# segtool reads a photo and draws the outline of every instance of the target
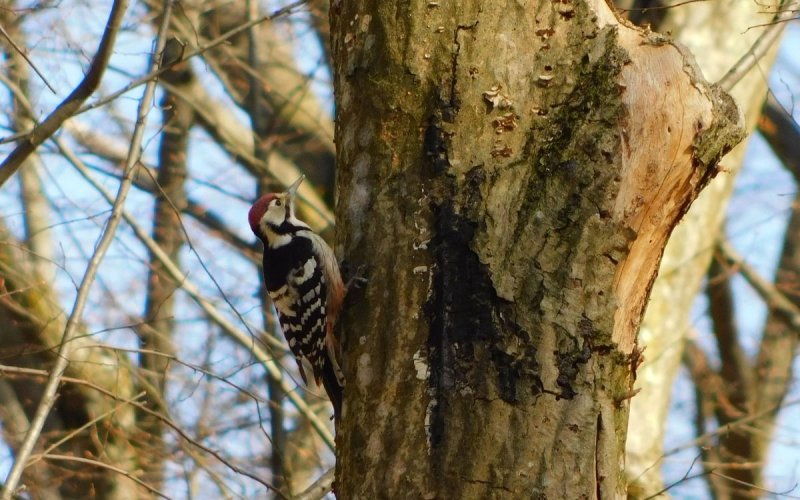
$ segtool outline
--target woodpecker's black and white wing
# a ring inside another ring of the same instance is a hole
[[[297,267],[290,270],[287,276],[285,285],[269,293],[278,311],[282,329],[292,352],[297,359],[304,382],[308,382],[301,360],[306,359],[312,367],[315,381],[319,383],[324,364],[324,357],[320,354],[326,352],[325,337],[326,306],[325,301],[327,290],[324,276],[315,256],[309,254],[306,260]]]
[[[332,401],[337,417],[341,408],[342,388],[341,374],[329,342],[328,291],[326,268],[321,261],[322,257],[316,251],[316,242],[311,238],[296,234],[284,245],[264,249],[264,273],[268,293],[277,310],[281,327],[298,365],[301,376],[307,385],[309,381],[303,363],[309,363],[316,385],[322,383]]]

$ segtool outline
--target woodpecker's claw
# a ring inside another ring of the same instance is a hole
[[[356,270],[354,274],[348,280],[345,285],[345,289],[349,291],[351,288],[356,289],[366,285],[370,281],[364,276],[366,271],[366,265],[360,265]]]

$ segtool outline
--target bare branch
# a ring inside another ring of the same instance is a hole
[[[158,163],[153,220],[153,239],[175,263],[180,264],[180,255],[184,242],[183,227],[179,216],[187,205],[185,182],[188,175],[187,161],[190,130],[194,122],[194,113],[189,105],[167,92],[161,101],[162,117],[162,130],[158,156]],[[156,324],[157,328],[138,328],[140,346],[159,352],[174,352],[173,338],[175,327],[174,310],[175,292],[179,285],[171,280],[158,259],[151,254],[149,258],[149,267],[144,316],[147,326]],[[140,415],[141,428],[150,435],[151,460],[144,466],[147,482],[159,488],[163,484],[166,445],[163,438],[163,424],[149,415]],[[142,353],[139,358],[144,377],[151,388],[148,392],[148,404],[158,411],[167,412],[164,398],[169,363],[165,358]],[[176,42],[172,36],[166,43],[162,63],[169,63],[165,59]],[[181,73],[179,65],[176,70],[163,73],[164,81],[174,79]]]
[[[53,454],[42,455],[44,459],[51,460],[79,462],[102,468],[107,469],[124,476],[133,481],[152,493],[169,500],[171,498],[129,472],[109,464],[95,460],[77,456]]]
[[[30,427],[17,454],[16,459],[3,487],[1,500],[10,500],[13,495],[28,459],[38,439],[47,417],[57,398],[60,381],[68,365],[72,347],[70,342],[76,331],[85,306],[88,294],[100,264],[112,241],[120,222],[123,204],[132,183],[130,174],[137,164],[141,153],[140,147],[147,115],[155,88],[155,81],[151,81],[146,86],[138,108],[137,119],[125,168],[125,175],[113,204],[112,211],[86,270],[77,294],[73,308],[65,328],[55,365],[48,380]],[[128,3],[124,0],[119,0],[114,3],[109,23],[105,32],[116,32]],[[163,50],[172,2],[168,0],[165,3],[162,25],[157,38],[156,56]],[[100,68],[93,77],[84,80],[96,86],[110,54],[106,54]],[[110,47],[102,50],[103,44],[113,45],[114,33],[108,37],[104,36],[100,52],[110,51]],[[154,68],[158,63],[158,59],[154,57],[152,64]],[[56,130],[56,126],[42,140],[46,139]],[[57,125],[64,121],[69,115],[60,118]],[[81,101],[75,101],[75,108]]]
[[[2,427],[4,439],[13,450],[19,443],[19,437],[23,437],[29,426],[29,420],[10,382],[6,380],[0,380],[0,417],[3,423]],[[29,485],[28,489],[35,497],[44,500],[58,500],[62,498],[57,487],[53,486],[54,482],[49,471],[43,467],[32,467],[27,470],[28,476],[35,485]]]
[[[191,197],[187,197],[186,204],[180,209],[205,227],[212,235],[229,244],[254,263],[260,262],[257,244],[239,237],[218,215]],[[103,158],[114,164],[124,162],[125,154],[122,142],[108,135],[102,134],[75,120],[71,120],[65,123],[64,128],[69,131],[78,143],[87,148],[94,154]],[[156,170],[149,166],[143,164],[137,169],[138,175],[134,175],[134,184],[137,188],[155,195],[160,192],[156,179],[157,175]],[[117,178],[122,178],[105,170],[97,170],[102,173]]]
[[[53,94],[57,94],[56,90],[53,87],[39,70],[29,57],[25,53],[14,41],[7,31],[0,24],[0,32],[7,41],[28,64],[40,78],[43,82]]]
[[[752,67],[756,65],[761,58],[765,55],[770,48],[779,38],[782,33],[785,26],[785,21],[790,19],[795,15],[795,11],[800,5],[800,1],[796,0],[786,0],[776,14],[774,20],[764,31],[745,54],[716,84],[728,91],[733,88]]]
[[[238,162],[242,164],[256,177],[270,176],[283,186],[287,186],[299,176],[300,170],[279,153],[270,150],[268,157],[261,158],[253,154],[254,141],[251,130],[239,122],[229,109],[208,95],[207,91],[200,83],[193,80],[188,84],[180,88],[175,85],[163,83],[164,87],[174,94],[187,102],[193,107],[200,125],[228,151]],[[314,189],[313,184],[304,182],[299,188],[298,195],[307,205],[300,207],[306,221],[317,231],[322,231],[332,225],[334,219],[330,210]]]
[[[34,153],[26,161],[29,165],[21,167],[19,179],[20,187],[20,197],[24,211],[25,239],[26,244],[31,251],[31,262],[38,277],[46,281],[52,281],[55,274],[55,267],[52,263],[53,251],[53,243],[50,237],[51,233],[49,226],[49,206],[41,181],[42,163],[40,157]],[[29,62],[22,51],[12,42],[12,38],[25,41],[25,34],[19,27],[19,22],[9,22],[9,17],[0,12],[0,24],[6,24],[10,27],[2,32],[12,45],[5,50],[8,64],[8,76],[0,75],[0,79],[7,85],[13,96],[13,108],[12,125],[14,130],[30,130],[35,126],[28,98],[29,90]]]
[[[782,107],[773,94],[770,91],[764,104],[758,125],[759,130],[775,154],[786,168],[792,175],[796,183],[800,183],[800,126],[786,109]]]
[[[76,116],[85,112],[105,105],[115,100],[122,95],[152,80],[157,78],[177,64],[203,53],[227,41],[231,38],[247,30],[250,26],[272,20],[290,14],[308,0],[299,0],[274,11],[272,14],[260,17],[252,22],[239,26],[200,46],[184,54],[182,59],[172,60],[169,64],[152,71],[130,82],[122,88],[78,109],[70,116]],[[0,144],[6,143],[25,138],[31,137],[34,131],[14,134],[0,139]]]
[[[753,288],[764,300],[769,308],[783,315],[787,322],[794,328],[800,330],[800,309],[779,290],[773,285],[765,279],[751,266],[745,262],[743,257],[726,241],[721,241],[718,248],[720,255],[728,265],[738,270],[747,281]]]
[[[117,405],[87,421],[82,425],[72,430],[64,436],[48,446],[41,454],[32,455],[25,467],[28,467],[45,457],[48,454],[83,431],[89,428],[98,422],[117,412],[121,407],[129,403],[137,400],[143,397],[145,393],[141,392],[129,400],[119,402]]]
[[[761,411],[747,415],[728,424],[721,426],[694,439],[680,445],[672,447],[664,452],[664,456],[668,456],[673,455],[688,449],[703,445],[716,436],[726,433],[739,426],[744,426],[773,414],[780,409],[800,405],[800,398],[787,401],[781,405],[765,409]]]
[[[136,236],[161,262],[173,280],[181,284],[181,288],[201,307],[206,314],[237,342],[248,350],[261,363],[265,366],[271,377],[278,381],[292,403],[309,421],[329,448],[334,449],[334,439],[329,429],[311,409],[308,405],[288,384],[274,358],[257,343],[253,337],[235,326],[209,301],[203,297],[199,290],[152,239],[133,217],[123,210],[121,214],[134,232]],[[94,180],[86,167],[58,137],[54,139],[64,155],[78,170],[81,175],[105,198],[110,202],[114,199],[101,185]],[[269,341],[276,342],[273,338],[263,336]]]
[[[121,95],[159,76],[163,73],[170,70],[172,66],[201,54],[222,44],[239,34],[243,33],[252,26],[288,15],[307,2],[307,0],[298,0],[276,10],[271,14],[262,16],[250,22],[245,23],[217,37],[212,40],[193,49],[184,54],[183,59],[175,60],[168,65],[153,71],[131,82],[122,88],[92,103],[81,108],[76,114],[80,114],[84,112],[104,105],[114,100]]]
[[[305,490],[299,494],[294,496],[292,500],[319,500],[323,498],[331,491],[335,477],[335,469],[332,468],[328,470],[311,485]]]
[[[70,377],[62,377],[60,381],[90,388],[111,399],[125,403],[135,407],[141,411],[147,413],[160,420],[175,431],[183,440],[212,456],[231,470],[254,480],[273,490],[272,486],[265,482],[253,473],[243,470],[224,458],[219,452],[215,451],[188,435],[178,424],[166,417],[148,408],[134,399],[122,398],[115,393],[86,380]],[[0,365],[0,373],[7,377],[22,376],[29,376],[49,378],[51,374],[44,370]],[[275,492],[282,496],[280,492]]]
[[[713,329],[718,350],[720,354],[721,368],[719,374],[725,382],[724,389],[727,393],[732,405],[740,411],[745,411],[746,406],[752,395],[752,368],[746,356],[741,347],[734,315],[734,304],[732,292],[730,288],[730,277],[729,270],[723,269],[718,260],[712,260],[709,272],[709,280],[707,290],[710,314],[713,324]]]
[[[38,146],[55,133],[64,121],[74,115],[81,105],[97,88],[110,58],[116,37],[128,4],[127,0],[115,0],[112,7],[99,47],[83,80],[56,108],[43,122],[35,127],[25,141],[18,145],[0,165],[0,187],[20,168],[27,157],[36,150]]]

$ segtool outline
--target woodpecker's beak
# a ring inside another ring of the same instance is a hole
[[[290,186],[289,187],[286,192],[291,196],[293,197],[295,194],[300,184],[301,184],[305,177],[304,173]]]

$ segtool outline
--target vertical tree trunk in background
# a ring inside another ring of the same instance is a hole
[[[738,112],[730,98],[705,83],[686,54],[661,38],[620,23],[602,0],[524,1],[503,5],[469,1],[419,4],[365,0],[335,3],[331,11],[338,119],[338,249],[353,265],[366,264],[370,284],[354,294],[342,323],[347,391],[338,444],[337,493],[343,498],[369,498],[380,492],[407,498],[547,497],[551,498],[614,497],[626,494],[623,467],[628,404],[639,358],[634,339],[667,236],[701,189],[716,174],[716,161],[742,137]]]
[[[767,412],[768,416],[753,423],[755,430],[749,434],[752,444],[752,457],[747,458],[757,463],[765,463],[771,443],[775,435],[775,421],[780,407],[794,382],[793,369],[799,342],[797,329],[791,327],[779,312],[771,310],[768,315],[759,351],[752,374],[757,390],[753,392],[752,413]],[[800,192],[796,192],[775,279],[776,288],[784,293],[796,306],[800,308],[800,294],[796,291],[800,280]],[[769,103],[767,113],[773,123],[780,123],[783,128],[789,128],[782,137],[788,139],[788,144],[780,145],[774,137],[768,141],[794,177],[795,183],[800,186],[800,157],[799,151],[800,125],[782,110],[776,115],[776,100]],[[763,480],[763,465],[755,470],[759,479]]]
[[[19,171],[19,180],[22,204],[24,208],[25,242],[30,252],[29,259],[37,275],[44,281],[52,281],[55,274],[55,266],[53,262],[53,243],[51,237],[49,214],[50,208],[42,187],[42,163],[39,154],[32,154]],[[30,69],[28,63],[16,48],[3,38],[1,45],[5,56],[8,78],[25,97],[29,97],[29,81]],[[20,28],[24,16],[12,16],[12,9],[4,9],[0,14],[0,21],[8,36],[18,46],[26,46],[26,35]],[[19,101],[22,96],[11,94],[11,100],[13,108],[12,126],[15,131],[19,132],[32,129],[35,123],[26,106]]]
[[[637,387],[642,389],[632,401],[628,444],[628,477],[631,482],[630,495],[636,498],[645,498],[663,489],[660,461],[663,456],[663,442],[672,384],[677,373],[686,336],[690,334],[692,306],[705,276],[725,215],[727,204],[748,143],[743,141],[720,161],[726,172],[714,179],[692,207],[675,230],[667,246],[640,331],[640,342],[646,348],[644,361],[637,380]],[[700,2],[664,10],[660,24],[653,28],[671,34],[692,51],[703,74],[710,81],[717,81],[744,55],[761,33],[759,29],[747,30],[751,26],[768,23],[775,16],[773,7],[781,2],[756,3],[728,0],[713,2]],[[731,94],[742,107],[748,135],[754,129],[767,89],[766,77],[777,53],[777,45],[732,89]]]
[[[192,107],[185,101],[167,91],[162,100],[162,122],[163,130],[159,151],[159,164],[157,182],[158,191],[155,197],[153,239],[174,262],[179,263],[184,237],[179,215],[186,205],[184,186],[187,175],[187,161],[189,134],[194,118]],[[147,351],[140,356],[148,399],[148,406],[161,414],[168,414],[165,398],[166,379],[170,361],[167,355],[173,355],[175,351],[172,338],[175,327],[174,312],[175,293],[179,286],[171,277],[162,263],[151,251],[144,318],[146,323],[140,329],[140,347]],[[147,483],[159,489],[163,482],[163,465],[168,455],[163,439],[164,424],[161,420],[150,414],[143,412],[139,415],[142,429],[147,435],[146,446],[150,448],[150,460],[145,469]],[[187,64],[181,64],[161,76],[166,82],[177,83],[193,77]],[[169,40],[165,53],[170,54],[179,51],[175,38]]]

